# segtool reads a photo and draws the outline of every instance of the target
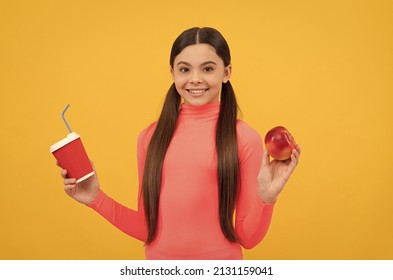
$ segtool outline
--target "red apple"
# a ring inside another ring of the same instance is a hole
[[[296,142],[290,133],[285,127],[281,126],[277,126],[268,131],[265,137],[265,142],[266,148],[268,152],[274,159],[281,160],[286,160],[290,158],[292,151],[296,146]]]

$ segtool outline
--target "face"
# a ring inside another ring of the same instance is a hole
[[[221,90],[222,84],[228,82],[231,74],[231,65],[225,67],[223,61],[216,53],[215,49],[211,46],[207,44],[195,44],[184,48],[180,54],[175,57],[173,68],[171,71],[173,80],[177,90],[184,100],[184,103],[195,106],[201,106],[213,102],[218,101]]]

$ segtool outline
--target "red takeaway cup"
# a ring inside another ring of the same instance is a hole
[[[72,132],[67,135],[67,137],[54,144],[50,147],[50,151],[54,156],[57,160],[59,164],[62,168],[67,170],[67,176],[70,178],[77,178],[76,184],[88,178],[94,174],[94,170],[86,152],[80,137],[76,132]]]

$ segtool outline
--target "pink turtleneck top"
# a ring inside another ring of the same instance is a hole
[[[145,248],[146,259],[242,259],[242,247],[249,249],[257,245],[264,237],[269,227],[272,215],[274,204],[266,204],[259,198],[258,191],[257,177],[261,164],[263,147],[261,138],[257,132],[244,122],[239,120],[237,124],[238,149],[240,165],[240,189],[236,207],[234,226],[239,239],[239,243],[227,241],[220,228],[218,208],[217,159],[215,147],[215,129],[220,107],[220,103],[216,102],[199,107],[183,104],[180,111],[177,128],[166,154],[163,167],[162,181],[159,206],[158,231],[155,240]],[[133,237],[142,241],[146,241],[147,233],[143,204],[143,200],[139,195],[138,210],[129,209],[115,201],[100,190],[95,199],[89,206],[100,214],[120,230]],[[155,122],[141,132],[138,138],[137,150],[139,175],[139,193],[141,193],[141,185],[146,154],[148,146],[156,125]]]

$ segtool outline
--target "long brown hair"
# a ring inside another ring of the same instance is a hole
[[[235,243],[237,239],[233,224],[233,218],[238,189],[239,175],[239,166],[236,127],[238,107],[233,89],[229,81],[222,84],[220,110],[216,128],[216,147],[218,162],[217,170],[218,182],[219,206],[219,214],[221,230],[226,238]],[[150,244],[155,238],[157,231],[159,201],[162,173],[162,169],[165,155],[175,131],[180,107],[181,99],[174,82],[169,89],[164,103],[162,111],[148,147],[142,184],[144,208],[148,230],[148,236],[145,244]],[[217,54],[223,61],[225,67],[230,65],[231,59],[229,47],[223,36],[216,30],[212,28],[199,28],[195,27],[187,30],[180,34],[173,44],[170,57],[170,64],[172,68],[176,56],[187,46],[202,43],[208,44],[215,48]]]

